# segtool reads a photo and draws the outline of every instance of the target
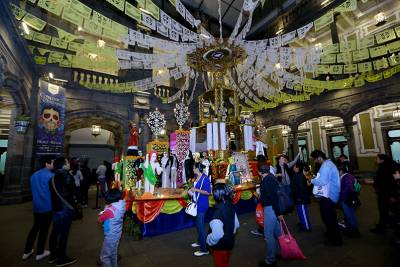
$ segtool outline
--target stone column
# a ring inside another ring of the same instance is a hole
[[[346,130],[345,136],[347,139],[347,141],[349,149],[349,157],[351,167],[355,170],[358,169],[357,154],[355,143],[355,137],[353,129],[353,125],[356,124],[351,120],[344,121],[344,125]]]
[[[296,126],[291,126],[291,133],[289,134],[292,134],[292,145],[291,143],[293,153],[293,157],[294,157],[299,153],[298,138],[298,127]]]
[[[5,177],[0,199],[0,204],[6,204],[19,203],[28,200],[30,197],[30,187],[29,180],[33,167],[33,153],[34,129],[35,125],[31,123],[26,134],[18,134],[15,130],[14,123],[17,113],[16,109],[12,111],[10,123],[8,142]]]

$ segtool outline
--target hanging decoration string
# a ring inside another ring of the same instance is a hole
[[[193,101],[194,94],[197,84],[197,82],[199,74],[196,72],[195,78],[192,91],[191,95],[187,102],[187,106],[188,105]]]
[[[223,40],[222,35],[222,21],[221,6],[221,0],[218,0],[218,6],[219,22],[220,38],[220,42],[222,45]]]

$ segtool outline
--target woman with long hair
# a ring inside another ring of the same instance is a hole
[[[193,201],[197,202],[197,214],[195,219],[196,221],[196,227],[198,234],[198,241],[190,245],[195,248],[199,248],[199,250],[193,253],[196,256],[201,256],[209,254],[206,245],[205,219],[205,216],[209,206],[208,197],[211,192],[211,186],[210,181],[205,173],[204,174],[205,167],[202,163],[197,163],[194,168],[194,174],[196,178],[194,185],[188,192],[192,197]]]

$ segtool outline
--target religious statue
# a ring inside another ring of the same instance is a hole
[[[226,175],[231,183],[233,184],[231,185],[236,185],[240,184],[240,173],[236,164],[236,159],[233,153],[228,159],[229,164],[228,166]]]
[[[265,150],[269,149],[268,148],[268,146],[258,138],[257,138],[255,143],[256,149],[256,157],[261,155],[265,157],[266,155]]]
[[[165,152],[164,151],[163,156],[161,159],[162,175],[162,188],[169,188],[170,184],[170,169],[171,167],[169,165],[169,157],[167,152]]]
[[[142,185],[143,175],[143,170],[141,168],[141,164],[144,162],[142,158],[140,157],[136,159],[134,163],[136,176],[135,183],[135,187],[138,189],[140,189]],[[139,150],[139,156],[141,156],[141,152]]]
[[[130,122],[129,128],[130,126],[129,139],[127,155],[130,156],[138,156],[139,135],[139,130],[134,122]]]
[[[114,170],[114,179],[119,189],[121,185],[122,163],[122,160],[120,160],[119,156],[115,156],[114,161],[114,163],[112,165],[112,170]]]
[[[172,154],[169,158],[168,164],[170,167],[170,172],[171,188],[176,189],[177,187],[176,183],[177,181],[177,167],[178,161],[176,157],[176,155]]]
[[[209,160],[208,159],[208,152],[206,151],[205,150],[202,154],[203,157],[201,161],[202,165],[206,166],[205,167],[204,173],[208,176],[210,177],[210,166],[211,164]]]
[[[146,154],[146,158],[145,162],[141,164],[141,167],[143,171],[144,177],[144,182],[145,192],[147,192],[153,194],[154,192],[154,188],[157,181],[157,175],[161,175],[162,169],[157,161],[157,153],[152,151],[150,153]]]
[[[189,180],[194,178],[194,162],[195,164],[193,157],[192,152],[189,150],[184,160],[184,168],[182,178],[182,183],[186,183]]]

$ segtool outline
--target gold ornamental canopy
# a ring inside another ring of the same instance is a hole
[[[239,46],[235,46],[226,42],[222,43],[223,44],[216,43],[196,49],[193,53],[187,55],[187,63],[190,67],[199,71],[212,72],[225,72],[229,69],[233,68],[242,62],[243,62],[247,55],[244,49]]]

